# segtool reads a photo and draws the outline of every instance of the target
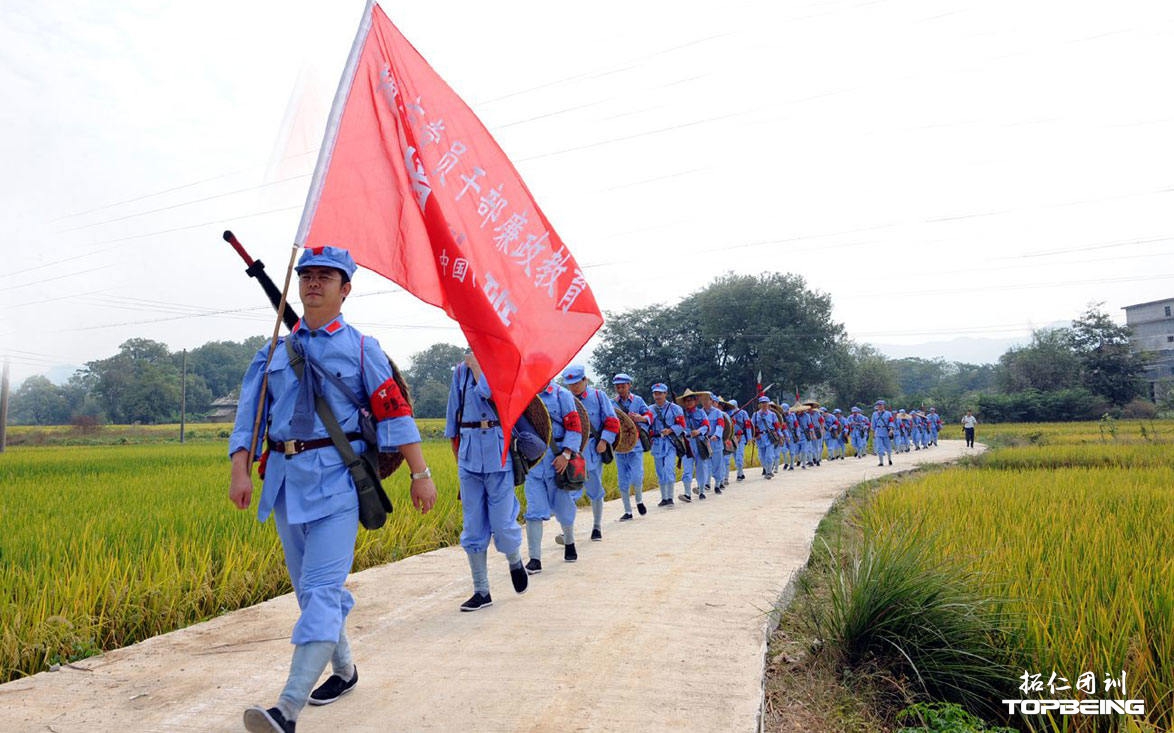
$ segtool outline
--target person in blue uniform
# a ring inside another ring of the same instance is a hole
[[[796,463],[801,464],[803,459],[802,452],[802,442],[799,429],[798,416],[790,407],[789,403],[782,402],[780,406],[782,413],[780,420],[780,454],[782,461],[781,470],[794,470]]]
[[[317,247],[304,250],[297,263],[299,293],[305,313],[286,338],[271,351],[268,345],[257,353],[244,376],[234,427],[229,439],[231,466],[229,498],[238,509],[247,510],[252,500],[251,462],[261,457],[263,482],[257,508],[258,520],[264,522],[272,513],[300,611],[290,638],[294,648],[286,683],[273,708],[251,707],[244,711],[244,724],[249,731],[292,731],[305,704],[330,704],[355,687],[358,677],[345,627],[355,599],[343,584],[352,567],[359,515],[355,483],[315,409],[319,396],[338,421],[356,454],[368,449],[360,429],[360,411],[369,409],[377,422],[378,450],[401,453],[411,472],[411,501],[423,514],[431,510],[437,496],[408,403],[379,344],[347,324],[341,314],[342,303],[349,294],[356,264],[345,248]],[[302,359],[303,377],[299,379],[290,360],[289,349]],[[252,445],[254,420],[260,402],[262,430]],[[332,665],[332,676],[310,693],[328,664]],[[269,448],[262,456],[262,442]]]
[[[857,458],[860,460],[867,451],[867,447],[869,434],[869,420],[864,415],[858,406],[852,406],[848,422],[851,430],[850,437],[854,452]]]
[[[930,407],[927,416],[927,425],[929,433],[928,438],[930,444],[934,446],[938,446],[938,435],[942,425],[942,421],[940,416],[937,412],[935,407]]]
[[[707,437],[710,452],[708,485],[712,487],[715,494],[722,494],[725,487],[728,470],[728,463],[724,451],[724,434],[727,416],[718,406],[712,394],[704,391],[700,396],[700,408],[705,414],[711,428]]]
[[[761,395],[758,399],[758,408],[751,419],[752,428],[759,454],[763,475],[767,479],[771,479],[777,469],[778,459],[778,447],[779,439],[778,434],[781,426],[777,416],[769,407],[769,398]]]
[[[592,541],[602,541],[602,521],[605,493],[602,483],[602,455],[615,441],[620,429],[619,421],[615,414],[615,408],[608,396],[598,388],[589,387],[584,366],[575,364],[567,367],[562,373],[564,385],[584,404],[591,425],[584,426],[591,436],[584,454],[587,471],[585,490],[590,500],[593,513],[593,527],[590,537]]]
[[[629,452],[615,455],[619,488],[624,508],[620,521],[629,521],[633,519],[631,500],[631,493],[635,493],[637,511],[642,517],[647,511],[643,499],[644,465],[644,451],[639,441]],[[637,430],[647,430],[652,422],[652,414],[648,406],[640,396],[633,393],[631,387],[632,381],[630,376],[624,373],[618,373],[612,380],[617,393],[614,404],[637,424]]]
[[[686,428],[686,424],[683,409],[678,405],[668,400],[668,387],[664,382],[652,385],[653,404],[649,407],[652,417],[650,434],[652,438],[652,453],[656,470],[661,497],[658,507],[674,508],[673,489],[676,479],[676,466],[677,454],[670,437],[674,434],[683,438]]]
[[[682,501],[688,503],[692,502],[691,493],[697,493],[702,500],[706,499],[705,490],[709,477],[710,461],[702,458],[698,446],[702,441],[708,441],[710,425],[706,412],[699,407],[699,393],[687,390],[678,400],[682,405],[686,423],[686,439],[690,445],[691,457],[687,456],[682,459],[682,479],[684,494],[679,497]],[[696,475],[696,487],[692,489],[694,474]]]
[[[582,445],[582,424],[571,393],[552,380],[538,395],[550,415],[552,430],[550,445],[540,462],[529,471],[524,483],[526,535],[530,559],[525,566],[528,574],[536,574],[542,571],[541,554],[544,522],[554,516],[561,526],[565,562],[577,562],[574,534],[574,524],[577,512],[576,501],[582,493],[581,489],[565,490],[558,487],[555,475],[563,473]]]
[[[869,426],[873,435],[874,449],[878,458],[878,465],[884,465],[884,461],[887,455],[889,465],[892,465],[892,441],[896,428],[895,421],[892,413],[887,409],[883,398],[875,403]]]
[[[741,408],[737,400],[730,400],[731,409],[727,413],[727,417],[734,426],[733,441],[733,453],[734,467],[736,471],[736,481],[744,481],[745,448],[753,431],[749,415],[746,410]]]
[[[454,368],[447,402],[445,436],[450,440],[457,463],[463,523],[460,541],[466,552],[472,575],[473,595],[459,607],[461,611],[470,612],[492,605],[487,566],[488,547],[491,537],[497,549],[507,557],[512,583],[516,592],[525,593],[528,583],[521,556],[522,530],[517,521],[520,507],[514,488],[512,462],[502,456],[506,447],[504,434],[489,385],[472,353],[467,353],[464,362]]]

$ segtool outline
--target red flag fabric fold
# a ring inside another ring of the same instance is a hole
[[[541,211],[512,164],[475,115],[405,39],[376,3],[369,3],[337,95],[297,240],[303,246],[331,245],[347,247],[358,263],[391,279],[422,300],[439,307],[458,321],[488,380],[504,426],[510,428],[532,397],[569,361],[604,322],[581,268]]]

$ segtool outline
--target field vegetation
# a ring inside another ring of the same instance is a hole
[[[10,432],[10,448],[0,456],[0,514],[6,526],[0,537],[0,683],[131,643],[286,593],[291,589],[275,530],[256,521],[255,500],[249,511],[237,511],[227,500],[229,468],[226,439],[232,425],[192,425],[180,445],[178,425],[58,427],[15,427]],[[355,571],[458,543],[462,523],[455,464],[440,420],[419,420],[427,459],[438,489],[438,504],[424,517],[410,507],[407,471],[400,470],[384,483],[396,509],[383,529],[358,533]],[[603,480],[610,499],[618,497],[615,463],[605,467]],[[657,484],[650,456],[646,456],[645,487],[653,490]]]
[[[796,725],[812,730],[895,731],[898,713],[913,704],[952,703],[983,718],[1030,731],[1174,730],[1174,550],[1164,529],[1174,525],[1174,425],[1168,422],[1106,422],[980,426],[979,437],[998,447],[957,467],[930,470],[855,489],[825,521],[807,569],[798,581],[799,594],[772,641],[768,698],[777,731]],[[1145,699],[1146,716],[1007,716],[1003,699],[1073,699]],[[1096,679],[1094,693],[1078,691],[1077,681],[1088,672]],[[1024,692],[1020,686],[1037,679],[1044,689]],[[1105,679],[1122,680],[1126,688],[1105,689]]]

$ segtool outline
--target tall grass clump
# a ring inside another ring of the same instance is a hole
[[[810,606],[810,621],[824,648],[844,670],[890,682],[894,705],[904,705],[921,699],[955,702],[984,715],[1000,716],[997,704],[1014,686],[1015,674],[1008,651],[1016,630],[999,603],[978,593],[975,573],[928,553],[913,532],[890,532],[878,535],[869,533],[857,548],[841,558],[825,544],[823,550],[828,564],[826,598]]]

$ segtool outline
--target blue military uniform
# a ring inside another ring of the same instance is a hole
[[[710,450],[710,476],[715,493],[720,494],[727,483],[728,473],[728,461],[725,456],[724,447],[724,433],[727,417],[725,413],[718,407],[716,403],[711,401],[711,405],[708,410],[704,410],[711,427],[708,438]]]
[[[620,428],[618,419],[615,415],[615,408],[608,396],[599,389],[590,386],[586,386],[578,398],[586,410],[590,424],[582,427],[592,436],[583,454],[586,463],[587,475],[585,486],[585,491],[591,502],[593,514],[593,527],[590,539],[597,541],[602,539],[602,520],[605,491],[602,484],[602,456],[597,449],[597,441],[603,441],[609,444],[614,444]],[[564,384],[572,385],[586,380],[584,366],[572,365],[563,371]]]
[[[869,422],[868,418],[864,416],[859,407],[853,406],[848,421],[848,425],[850,429],[850,439],[856,456],[859,460],[867,451],[867,446],[869,434]]]
[[[759,408],[751,418],[751,422],[763,470],[763,476],[768,479],[772,478],[777,469],[778,459],[778,447],[774,443],[779,439],[779,431],[782,427],[777,416],[769,407],[769,398],[764,396],[758,398]]]
[[[517,520],[520,508],[514,488],[512,462],[503,459],[506,442],[487,379],[476,380],[472,370],[462,362],[453,371],[446,411],[445,437],[457,441],[457,463],[463,521],[463,528],[460,541],[467,554],[473,576],[474,592],[488,596],[487,550],[491,536],[498,550],[507,556],[512,572],[522,569],[521,553],[522,532]]]
[[[343,679],[357,680],[344,624],[355,600],[344,584],[352,566],[358,523],[358,501],[353,479],[314,407],[320,397],[338,422],[357,454],[368,449],[360,429],[360,413],[369,410],[376,421],[378,450],[389,453],[421,440],[408,403],[397,384],[389,361],[376,339],[364,337],[339,315],[314,330],[300,321],[270,354],[268,346],[258,351],[243,377],[234,427],[229,439],[229,456],[245,450],[251,458],[261,457],[261,440],[250,446],[258,401],[270,448],[262,457],[262,488],[256,516],[263,523],[272,513],[300,611],[290,638],[295,647],[286,684],[275,709],[248,708],[245,720],[274,719],[292,723],[309,698],[311,688],[329,662]],[[300,275],[305,268],[328,268],[340,272],[344,288],[357,268],[348,251],[334,247],[306,248],[296,266]],[[301,379],[290,359],[290,350],[303,361]]]
[[[624,508],[624,514],[620,520],[632,519],[631,492],[635,493],[638,512],[642,515],[647,513],[643,501],[644,463],[644,450],[638,440],[636,444],[629,452],[615,454],[619,488]],[[637,424],[638,429],[645,429],[652,423],[652,414],[644,400],[639,395],[629,392],[628,398],[615,397],[614,403],[620,410],[633,417],[634,421],[642,417],[646,422]],[[613,385],[631,384],[631,376],[620,372],[613,379]]]
[[[526,565],[527,571],[533,574],[541,571],[541,545],[544,521],[554,516],[561,526],[563,539],[568,548],[574,547],[573,527],[577,511],[576,502],[583,490],[570,491],[559,489],[555,480],[554,460],[557,453],[578,453],[581,444],[583,427],[571,392],[551,381],[539,395],[551,418],[552,429],[551,446],[537,465],[532,468],[527,475],[524,486],[526,501],[525,519],[528,549],[531,560]],[[571,553],[569,549],[565,558],[571,561]]]
[[[874,449],[878,457],[878,465],[883,465],[886,454],[890,465],[892,464],[892,445],[891,441],[896,427],[892,413],[886,409],[884,400],[878,400],[870,420],[870,429],[873,435]]]
[[[673,488],[676,478],[676,450],[668,436],[663,433],[667,430],[679,436],[684,436],[686,425],[683,409],[679,405],[665,399],[663,405],[656,402],[656,395],[667,396],[668,388],[664,383],[657,383],[652,386],[654,401],[649,408],[653,418],[650,434],[652,438],[652,453],[662,499],[657,506],[664,507],[674,507]]]
[[[682,460],[682,480],[684,493],[681,497],[682,501],[691,502],[691,493],[698,493],[699,497],[704,498],[710,471],[710,460],[701,460],[698,445],[699,441],[708,441],[710,426],[707,414],[700,406],[695,405],[692,409],[684,408],[686,427],[685,435],[690,447],[691,456],[687,455]],[[692,488],[695,474],[697,484],[696,489]]]
[[[727,416],[734,426],[733,443],[734,466],[736,470],[736,481],[744,480],[744,455],[749,433],[753,430],[750,420],[750,416],[745,409],[741,408],[736,400],[729,400],[733,408],[728,412]]]

